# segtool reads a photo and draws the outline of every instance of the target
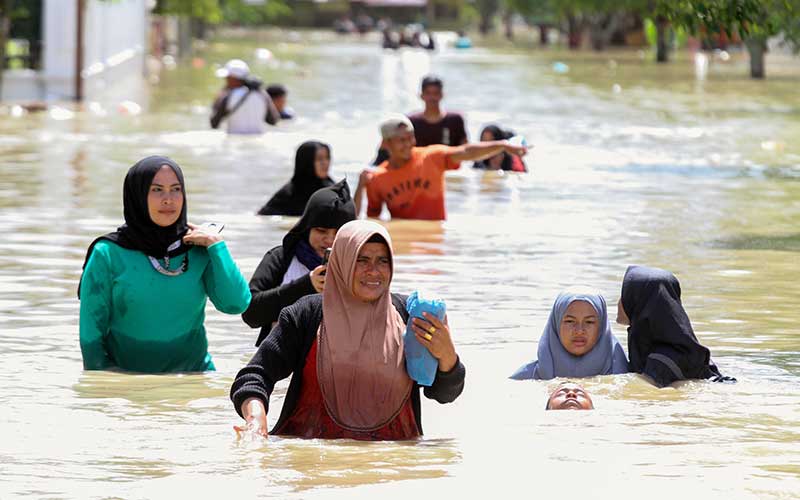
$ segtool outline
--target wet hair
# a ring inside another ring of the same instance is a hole
[[[269,85],[266,89],[266,91],[271,98],[275,98],[280,97],[287,95],[288,91],[287,91],[286,87],[280,84]]]
[[[489,124],[483,128],[481,132],[481,137],[485,132],[489,132],[493,136],[494,140],[504,140],[509,139],[515,135],[513,131],[509,129],[502,129],[499,125],[493,124]]]
[[[422,79],[421,86],[421,91],[425,92],[424,91],[427,87],[431,86],[435,86],[439,88],[439,90],[443,90],[443,83],[441,79],[437,76],[433,75],[427,75]]]

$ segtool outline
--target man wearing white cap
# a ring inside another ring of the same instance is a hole
[[[445,188],[445,171],[458,169],[461,161],[478,161],[503,152],[523,156],[527,151],[527,147],[514,145],[506,141],[488,141],[457,146],[432,145],[425,147],[415,147],[414,127],[409,119],[402,115],[392,115],[381,123],[380,130],[389,158],[374,169],[366,169],[361,175],[354,199],[356,203],[357,213],[360,213],[361,200],[365,190],[368,198],[367,217],[378,217],[385,203],[393,218],[437,220],[444,220],[446,216],[444,196]]]
[[[280,119],[280,115],[268,94],[262,89],[259,81],[250,77],[250,71],[247,63],[238,59],[234,59],[227,62],[223,68],[218,69],[216,73],[217,77],[226,78],[226,86],[217,97],[213,105],[213,111],[210,122],[212,128],[217,128],[223,120],[227,120],[227,132],[231,134],[262,134],[265,130],[265,123],[276,124]]]

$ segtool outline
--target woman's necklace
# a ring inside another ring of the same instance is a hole
[[[168,254],[164,258],[166,268],[161,265],[158,260],[153,257],[148,255],[148,260],[149,258],[151,264],[156,271],[163,275],[174,277],[182,274],[188,270],[189,257],[188,252],[184,254],[184,261],[178,269],[174,270],[169,270],[170,262],[170,258]]]

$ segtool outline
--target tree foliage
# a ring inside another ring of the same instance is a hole
[[[183,16],[201,20],[212,24],[225,23],[249,25],[256,25],[265,24],[286,16],[290,15],[292,11],[285,0],[266,0],[260,4],[254,4],[241,0],[157,0],[154,13],[158,14]]]

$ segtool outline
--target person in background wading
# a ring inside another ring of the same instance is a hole
[[[267,94],[269,95],[279,113],[282,120],[289,120],[295,118],[295,111],[287,104],[288,98],[288,91],[284,85],[278,84],[271,84],[266,89]]]
[[[408,116],[413,125],[417,147],[423,147],[438,144],[450,146],[459,146],[467,143],[468,139],[464,119],[459,113],[445,111],[441,106],[441,102],[444,96],[443,91],[443,83],[441,79],[430,74],[422,79],[420,98],[425,102],[425,110]]]
[[[434,145],[423,147],[415,147],[414,127],[409,119],[402,115],[394,115],[383,121],[380,126],[381,136],[389,154],[388,159],[376,168],[367,168],[361,174],[355,196],[356,210],[360,214],[361,201],[365,192],[368,200],[367,217],[378,217],[385,203],[393,218],[432,220],[442,220],[446,219],[445,200],[445,171],[459,169],[461,161],[477,161],[504,152],[515,155],[525,155],[528,149],[524,146],[515,146],[506,141],[493,141],[455,146]]]
[[[473,163],[473,168],[485,170],[499,170],[521,172],[527,172],[527,168],[521,157],[503,152],[494,156]],[[481,131],[481,141],[507,140],[512,138],[514,135],[511,131],[505,130],[496,125],[488,125]]]
[[[246,431],[267,436],[266,419],[270,396],[277,382],[292,375],[280,416],[271,433],[306,438],[377,440],[399,440],[414,439],[422,435],[420,388],[409,376],[405,364],[403,335],[408,317],[405,306],[406,298],[389,292],[394,273],[391,238],[384,227],[372,221],[358,220],[344,224],[336,236],[328,267],[327,281],[323,293],[307,296],[281,311],[278,323],[249,362],[237,375],[230,392],[235,411],[245,420],[245,425],[236,427],[238,432]],[[414,317],[412,329],[416,338],[439,363],[433,385],[424,388],[424,395],[441,403],[453,402],[464,389],[465,369],[455,349],[447,322],[426,314],[424,319]]]
[[[225,78],[226,84],[216,98],[212,106],[211,127],[216,129],[223,121],[227,121],[227,133],[232,134],[262,134],[266,130],[265,123],[275,125],[280,119],[280,114],[269,96],[261,87],[261,82],[250,75],[249,66],[243,61],[236,58],[227,62],[225,66],[217,71],[216,75],[221,78]]]
[[[416,147],[424,147],[433,145],[459,146],[469,142],[463,117],[457,113],[444,111],[440,105],[443,98],[443,81],[435,76],[430,75],[422,78],[420,98],[426,103],[424,111],[411,114],[408,117],[413,127]],[[389,158],[389,152],[385,140],[382,140],[372,164],[374,166],[379,166]],[[496,140],[501,140],[506,138],[497,136]],[[432,36],[429,43],[433,44]]]
[[[331,149],[329,145],[316,141],[307,141],[300,145],[296,152],[294,173],[290,181],[283,185],[258,212],[258,215],[275,215],[298,216],[302,215],[309,199],[313,193],[322,188],[333,185],[334,181],[329,176],[331,161]]]
[[[131,371],[152,373],[210,371],[215,369],[208,347],[204,321],[207,298],[211,300],[217,310],[230,314],[241,314],[248,306],[251,296],[245,281],[218,232],[188,223],[184,180],[180,167],[168,157],[152,156],[143,159],[130,168],[124,180],[123,199],[125,224],[116,231],[97,238],[88,249],[78,292],[80,303],[80,344],[85,370],[99,370],[117,368]]]
[[[253,297],[249,306],[242,316],[245,323],[254,328],[262,328],[255,345],[259,346],[269,333],[281,310],[307,295],[323,292],[326,267],[322,263],[325,250],[332,245],[338,229],[346,223],[355,219],[355,209],[346,182],[342,180],[335,185],[316,191],[309,200],[302,217],[286,235],[281,246],[277,246],[265,254],[250,281],[250,291]]]

